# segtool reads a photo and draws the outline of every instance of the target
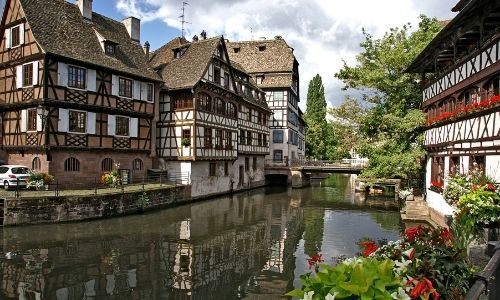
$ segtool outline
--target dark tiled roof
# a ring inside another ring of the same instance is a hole
[[[246,71],[241,65],[233,61],[230,61],[232,68],[237,72],[243,73],[247,74],[248,78],[249,78],[248,85],[259,92],[260,93],[264,92],[263,91],[256,83],[253,79]],[[240,92],[239,93],[239,94],[244,100],[264,109],[268,111],[271,111],[266,101],[259,101],[250,95]]]
[[[174,59],[174,54],[173,49],[178,49],[184,46],[188,46],[189,42],[185,38],[181,37],[177,37],[170,41],[169,42],[153,52],[151,55],[150,61],[151,65],[157,67],[161,65],[166,64],[170,62]]]
[[[211,59],[216,48],[222,40],[221,37],[215,37],[213,38],[180,45],[175,41],[177,38],[158,49],[155,53],[151,60],[153,67],[160,68],[160,73],[167,88],[172,89],[180,89],[193,87],[200,81]],[[185,53],[179,58],[173,59],[173,50],[180,47],[187,47]]]
[[[247,72],[254,73],[281,72],[293,72],[294,60],[293,49],[282,39],[276,39],[272,40],[262,40],[238,42],[230,42],[226,43],[230,59],[242,65]],[[239,48],[238,52],[234,52],[234,48]]]
[[[91,64],[115,70],[122,73],[160,81],[161,79],[151,68],[140,44],[131,40],[125,27],[122,23],[93,12],[91,22],[84,19],[81,14],[79,8],[75,5],[62,0],[20,0],[23,9],[35,38],[45,52]],[[115,57],[105,55],[95,32],[97,32],[107,40],[117,43]]]
[[[293,86],[292,74],[266,74],[263,79],[260,85],[258,85],[262,88],[289,88]]]

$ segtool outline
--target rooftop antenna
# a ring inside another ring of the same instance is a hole
[[[251,40],[252,42],[253,38],[253,29],[250,25]]]
[[[191,24],[191,23],[185,20],[185,6],[190,4],[186,2],[182,2],[182,10],[181,8],[182,13],[179,17],[181,20],[181,36],[184,37],[185,35],[185,30],[184,25],[187,24]]]

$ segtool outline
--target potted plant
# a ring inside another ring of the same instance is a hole
[[[107,186],[110,187],[116,187],[120,182],[120,178],[118,170],[111,170],[113,171],[105,172],[101,177],[101,182]]]
[[[181,145],[185,147],[189,147],[191,144],[190,138],[182,138],[181,141]]]
[[[55,180],[54,176],[43,172],[30,172],[27,181],[27,188],[32,189],[39,190],[44,189],[42,188],[48,189],[50,183],[51,183]]]

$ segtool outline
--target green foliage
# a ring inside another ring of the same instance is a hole
[[[189,138],[182,138],[181,141],[182,146],[183,146],[187,147],[191,145],[191,142]]]
[[[487,189],[493,191],[497,190],[497,186],[494,180],[486,175],[480,170],[476,168],[474,168],[467,173],[463,174],[458,172],[450,175],[447,179],[447,184],[443,194],[444,194],[445,200],[451,205],[456,205],[458,201],[461,197],[466,195],[480,188]]]
[[[308,126],[306,134],[306,152],[309,157],[315,159],[336,159],[338,155],[335,149],[337,143],[332,128],[327,124],[326,117],[326,101],[321,77],[318,73],[309,83],[307,98],[307,107],[304,118]]]
[[[302,298],[307,294],[312,295],[312,299],[327,299],[329,294],[337,299],[392,299],[391,293],[397,292],[402,285],[402,281],[393,273],[394,262],[388,259],[381,260],[372,258],[360,258],[353,260],[347,260],[334,267],[329,266],[325,264],[320,265],[319,271],[312,275],[310,274],[302,275],[300,278],[303,286],[302,290],[293,290],[286,295]]]
[[[420,128],[424,123],[424,115],[419,109],[421,98],[420,88],[418,84],[418,75],[405,73],[406,69],[413,60],[430,41],[442,27],[437,20],[421,16],[418,31],[410,32],[411,26],[406,24],[401,28],[392,28],[380,39],[374,39],[370,34],[363,30],[365,40],[360,44],[364,51],[356,57],[358,64],[353,67],[349,66],[344,61],[344,66],[335,76],[345,82],[345,89],[352,88],[359,89],[363,94],[362,100],[354,100],[350,97],[338,108],[330,111],[334,120],[335,135],[341,136],[340,141],[351,140],[349,144],[361,154],[369,158],[370,162],[369,166],[362,175],[366,177],[406,178],[409,173],[414,175],[420,171],[420,158],[423,154]],[[351,103],[355,104],[352,109],[348,109]]]
[[[33,189],[39,190],[51,183],[55,180],[55,176],[42,172],[30,172],[27,181],[27,188],[30,189],[35,188]]]
[[[143,209],[144,209],[149,205],[150,201],[150,200],[146,192],[144,190],[139,196],[137,201],[140,208]]]
[[[323,236],[324,228],[324,224],[323,211],[315,209],[305,209],[304,212],[304,253],[311,256],[321,251]]]
[[[500,222],[500,195],[493,191],[484,190],[482,187],[472,192],[461,197],[460,198],[457,204],[458,213],[466,222],[470,222],[480,229],[482,225],[487,225],[491,223]]]

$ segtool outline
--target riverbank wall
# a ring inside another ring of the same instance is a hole
[[[57,196],[26,197],[15,199],[5,199],[3,212],[4,216],[3,221],[3,226],[24,225],[80,221],[94,219],[100,219],[120,216],[138,213],[145,211],[163,208],[170,207],[191,202],[191,188],[188,184],[187,186],[179,186],[158,188],[141,191],[113,194],[86,195],[72,196]]]

